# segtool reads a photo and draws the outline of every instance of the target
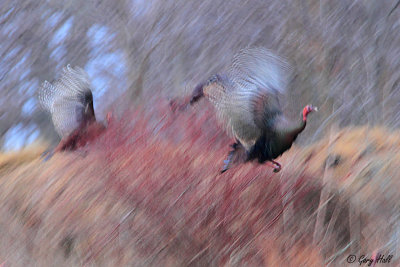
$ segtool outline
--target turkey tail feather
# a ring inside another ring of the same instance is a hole
[[[85,108],[89,101],[93,101],[92,94],[90,88],[90,80],[86,72],[82,69],[78,67],[73,68],[68,64],[63,70],[61,77],[52,84],[47,81],[44,82],[39,89],[39,100],[41,107],[50,113],[55,127],[60,136],[63,137],[67,136],[78,127],[79,127],[84,120]]]

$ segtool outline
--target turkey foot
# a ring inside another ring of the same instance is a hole
[[[281,164],[273,160],[270,160],[270,163],[271,161],[274,165],[274,170],[272,170],[276,173],[280,171],[281,169]]]

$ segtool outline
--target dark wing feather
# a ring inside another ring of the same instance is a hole
[[[86,72],[82,69],[78,67],[73,68],[68,65],[63,70],[61,77],[52,84],[46,81],[42,85],[39,90],[39,101],[42,107],[50,113],[56,130],[61,137],[66,137],[73,131],[78,128],[85,119],[85,108],[87,107],[88,96],[92,96],[90,88],[90,80]]]

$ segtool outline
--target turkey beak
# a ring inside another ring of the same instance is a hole
[[[313,107],[313,110],[317,112],[318,112],[318,107]]]

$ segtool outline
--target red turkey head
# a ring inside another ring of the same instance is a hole
[[[304,107],[303,112],[303,121],[306,121],[307,117],[308,114],[314,111],[318,111],[318,108],[316,107],[311,106],[313,105],[308,105]]]

